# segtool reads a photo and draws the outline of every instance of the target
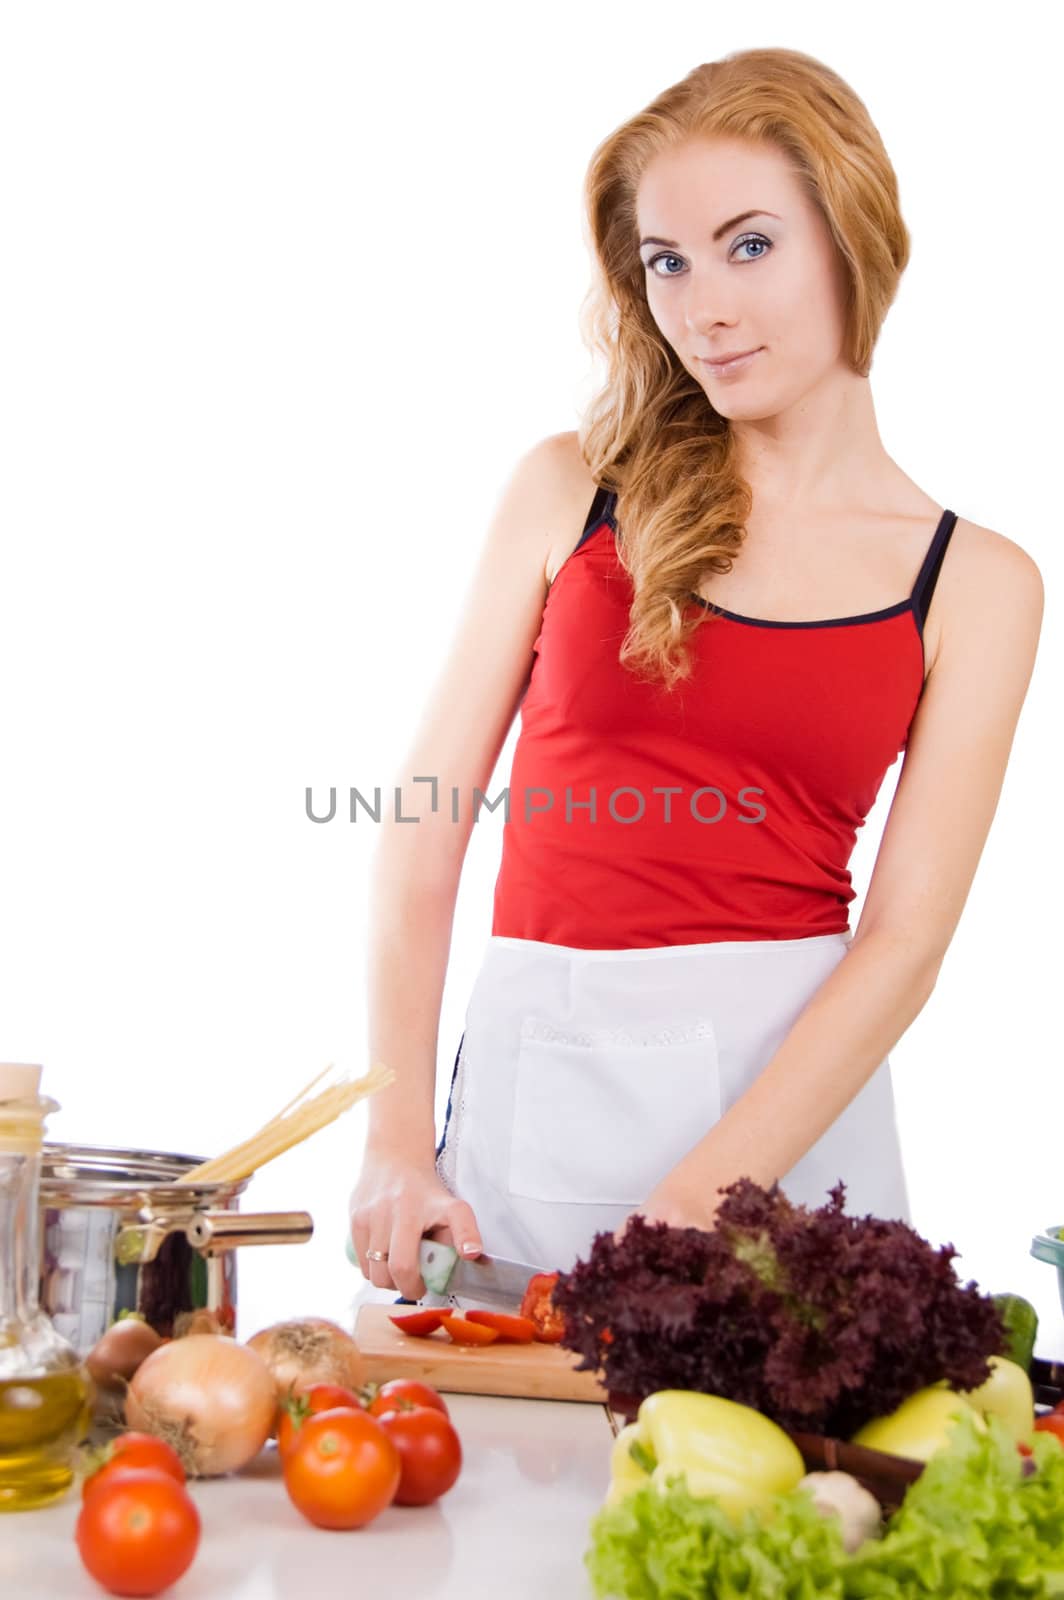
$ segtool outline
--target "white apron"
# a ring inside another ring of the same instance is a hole
[[[620,950],[591,950],[492,935],[468,1005],[436,1167],[447,1187],[473,1207],[486,1252],[553,1269],[568,1270],[601,1230],[614,1231],[758,1077],[812,996],[848,952],[854,935],[846,933],[787,940],[738,941]],[[789,1198],[812,1207],[823,1205],[840,1177],[846,1182],[846,1212],[910,1220],[888,1057],[818,1142],[780,1181]]]

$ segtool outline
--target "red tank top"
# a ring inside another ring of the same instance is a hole
[[[923,624],[956,515],[945,509],[909,598],[880,611],[813,622],[769,622],[722,610],[691,637],[692,676],[672,692],[638,681],[617,661],[632,599],[632,583],[616,552],[615,494],[599,489],[579,543],[548,591],[525,695],[510,781],[500,869],[495,886],[492,934],[583,948],[619,949],[731,940],[791,939],[846,931],[853,891],[848,865],[860,829],[890,766],[903,750],[924,683]]]

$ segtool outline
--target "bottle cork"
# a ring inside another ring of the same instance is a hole
[[[40,1093],[41,1065],[0,1062],[0,1158],[8,1156],[34,1156],[42,1150],[44,1118],[58,1108],[58,1104]]]
[[[42,1065],[12,1063],[0,1063],[0,1101],[33,1099],[39,1096]]]

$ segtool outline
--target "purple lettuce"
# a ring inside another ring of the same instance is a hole
[[[936,1249],[905,1222],[844,1214],[845,1185],[839,1181],[825,1206],[813,1209],[791,1202],[776,1183],[768,1191],[744,1177],[725,1190],[713,1231],[675,1227],[633,1216],[620,1243],[609,1233],[597,1234],[588,1257],[560,1276],[552,1298],[567,1320],[566,1346],[581,1355],[580,1370],[601,1368],[611,1391],[639,1398],[663,1388],[684,1388],[717,1394],[756,1408],[788,1429],[848,1437],[865,1422],[893,1411],[910,1393],[943,1379],[956,1388],[975,1388],[990,1376],[988,1356],[1007,1350],[1007,1332],[997,1306],[971,1282],[962,1287],[951,1264],[958,1253],[950,1244]]]

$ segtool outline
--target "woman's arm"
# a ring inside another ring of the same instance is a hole
[[[397,779],[383,792],[384,814],[372,865],[368,964],[369,1060],[393,1067],[397,1080],[368,1101],[368,1133],[361,1168],[349,1201],[351,1234],[360,1268],[373,1285],[416,1299],[425,1293],[418,1263],[420,1239],[430,1233],[476,1254],[481,1247],[477,1220],[469,1204],[446,1188],[435,1169],[435,1084],[439,1020],[460,877],[471,832],[473,790],[488,787],[527,683],[548,589],[547,569],[556,548],[576,542],[595,490],[569,433],[541,440],[518,463],[500,498],[444,665]],[[452,820],[452,790],[457,792],[457,820]]]
[[[745,1175],[766,1186],[785,1175],[815,1144],[862,1088],[923,1007],[931,993],[966,900],[999,799],[1018,719],[1033,670],[1043,614],[1043,586],[1037,565],[1017,544],[991,531],[976,527],[961,562],[943,564],[940,586],[942,640],[911,727],[906,754],[859,924],[849,952],[811,999],[755,1082],[649,1196],[641,1214],[678,1225],[709,1226],[721,1199],[717,1191]]]
[[[368,1098],[367,1151],[401,1156],[432,1169],[435,1157],[434,1101],[439,1022],[458,889],[411,881],[403,849],[384,846],[374,859],[369,910],[371,932],[368,951],[368,1025],[370,1062],[386,1062],[397,1074],[393,1092],[383,1091]]]
[[[473,826],[473,789],[486,792],[527,683],[547,592],[546,566],[560,537],[575,543],[595,487],[574,451],[575,434],[562,433],[542,439],[518,461],[497,503],[449,650],[399,774],[383,792],[383,816],[371,874],[368,971],[369,1059],[395,1068],[396,1083],[369,1099],[368,1149],[399,1153],[432,1165],[434,1154],[434,1086],[440,1012],[460,877]],[[395,821],[395,788],[401,791],[401,816],[415,821]],[[457,822],[452,817],[452,789],[458,795]]]

